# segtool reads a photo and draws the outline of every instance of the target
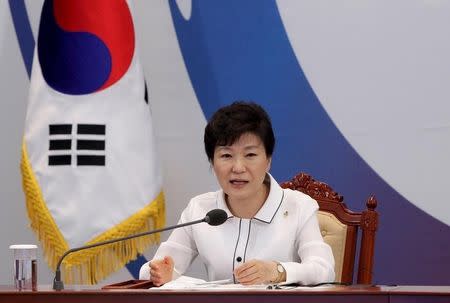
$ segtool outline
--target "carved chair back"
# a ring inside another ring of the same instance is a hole
[[[335,265],[336,281],[351,284],[353,283],[353,276],[356,260],[356,251],[358,240],[358,230],[361,229],[361,238],[359,248],[359,256],[357,276],[357,284],[372,284],[372,278],[375,238],[378,222],[378,214],[375,210],[377,205],[377,201],[374,196],[370,196],[366,203],[366,209],[361,212],[356,212],[349,210],[343,201],[343,197],[333,190],[328,184],[315,180],[309,175],[305,173],[300,173],[291,180],[287,182],[282,183],[281,187],[300,191],[310,196],[318,202],[319,207],[318,218],[321,231],[324,241],[331,246],[335,259]]]

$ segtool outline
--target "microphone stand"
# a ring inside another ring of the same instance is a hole
[[[64,285],[61,276],[61,272],[60,267],[62,262],[65,257],[71,253],[82,250],[88,249],[99,246],[127,240],[134,238],[157,233],[177,228],[187,226],[204,222],[210,223],[210,217],[206,216],[205,218],[194,221],[172,226],[136,234],[121,238],[114,239],[93,244],[79,247],[73,248],[65,252],[58,261],[55,273],[55,277],[53,283],[53,289],[59,291],[64,289]]]

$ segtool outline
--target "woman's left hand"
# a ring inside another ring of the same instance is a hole
[[[254,259],[249,261],[234,269],[234,273],[236,280],[240,283],[244,285],[266,284],[277,279],[278,275],[277,267],[277,263],[273,261],[258,260]]]

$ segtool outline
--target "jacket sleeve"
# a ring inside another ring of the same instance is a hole
[[[294,262],[281,262],[286,271],[286,283],[298,283],[304,285],[315,284],[327,282],[334,282],[335,276],[334,267],[335,263],[332,251],[329,245],[325,243],[320,232],[317,216],[318,205],[316,201],[311,199],[311,204],[305,209],[301,213],[299,220],[299,228],[297,233],[298,247],[298,254],[302,263]]]
[[[166,256],[172,256],[175,265],[174,270],[174,279],[178,277],[184,273],[198,254],[195,242],[192,236],[192,226],[187,226],[173,230],[167,241],[163,242],[158,249],[152,260],[158,259],[162,259]],[[192,221],[192,201],[182,213],[178,224],[180,224]],[[140,270],[139,277],[141,280],[150,279],[150,272],[149,261],[143,265]]]

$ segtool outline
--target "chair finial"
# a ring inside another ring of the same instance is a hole
[[[368,199],[366,203],[367,208],[370,210],[374,211],[377,206],[377,200],[374,195],[371,195]]]

